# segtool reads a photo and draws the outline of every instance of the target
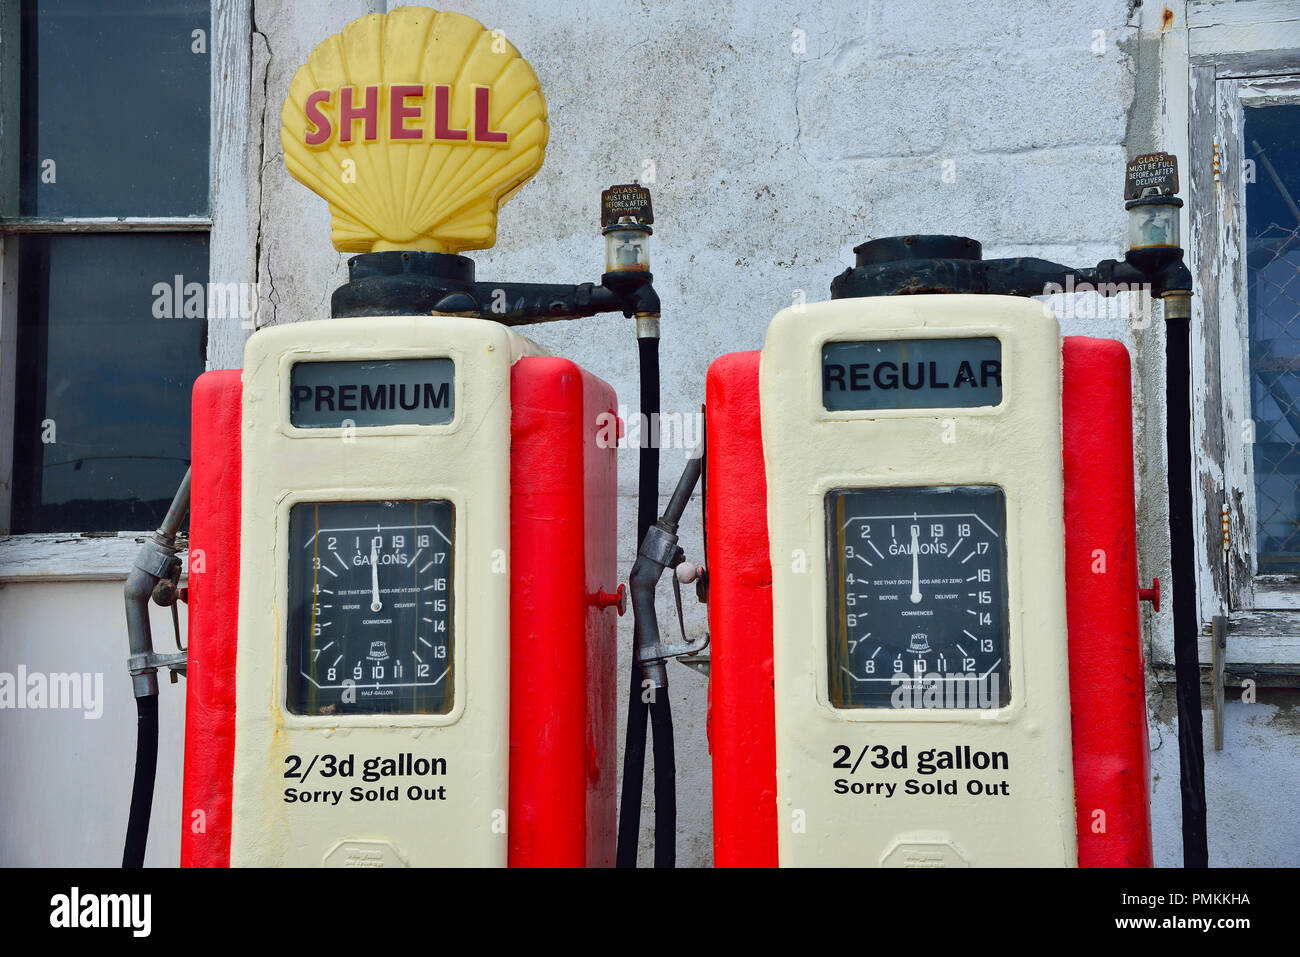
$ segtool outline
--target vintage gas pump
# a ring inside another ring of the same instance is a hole
[[[457,252],[493,245],[497,207],[539,169],[547,139],[546,107],[533,69],[502,36],[459,14],[407,7],[357,20],[320,44],[294,78],[283,112],[282,141],[290,173],[330,202],[335,248],[351,252],[348,283],[333,294],[332,318],[264,328],[249,337],[243,370],[206,373],[194,386],[190,534],[188,682],[182,863],[186,865],[612,865],[615,835],[615,617],[626,605],[615,572],[616,444],[597,440],[617,406],[612,388],[568,360],[549,356],[510,327],[613,311],[646,321],[660,314],[646,255],[649,194],[635,185],[605,192],[606,213],[628,206],[602,283],[571,286],[475,281],[472,261]],[[132,667],[142,676],[166,660],[137,656]]]
[[[1070,277],[1105,294],[1140,289],[1163,299],[1170,324],[1186,319],[1191,284],[1178,247],[1177,212],[1167,158],[1144,157],[1153,186],[1133,208],[1143,221],[1126,259],[1082,271],[1034,259],[984,261],[974,240],[948,236],[902,236],[859,245],[856,266],[833,280],[832,301],[785,309],[772,320],[762,351],[723,356],[709,369],[706,401],[705,536],[711,648],[710,735],[714,766],[715,863],[722,866],[826,865],[891,866],[1049,865],[1150,866],[1151,854],[1145,699],[1138,598],[1159,602],[1159,585],[1139,591],[1137,579],[1129,359],[1118,341],[1062,336],[1051,309],[1027,299]]]

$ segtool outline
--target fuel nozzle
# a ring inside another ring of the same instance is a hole
[[[673,578],[681,636],[681,643],[667,643],[661,637],[655,605],[655,594],[659,580],[667,569],[677,569],[687,562],[677,534],[679,522],[691,495],[702,474],[703,452],[701,448],[689,459],[663,515],[648,530],[643,539],[629,578],[634,618],[634,639],[636,654],[644,678],[655,690],[667,687],[666,661],[670,658],[699,653],[708,644],[708,637],[694,643],[686,638],[680,597],[680,577],[675,573]]]
[[[659,631],[654,599],[658,582],[666,569],[679,563],[682,554],[676,533],[676,523],[661,519],[646,532],[629,578],[633,601],[636,656],[642,671],[643,678],[656,690],[667,686],[665,662],[669,655],[665,652]]]

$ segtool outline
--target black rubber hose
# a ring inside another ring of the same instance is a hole
[[[1174,641],[1184,867],[1208,868],[1207,816],[1205,782],[1198,640],[1199,626],[1196,598],[1193,517],[1191,409],[1190,404],[1190,319],[1166,319],[1166,357],[1167,383],[1166,416]]]
[[[616,860],[617,867],[635,867],[637,862],[649,706],[643,701],[640,669],[634,651],[630,671],[626,730]],[[660,410],[659,337],[638,337],[639,385],[641,416],[638,495],[637,548],[657,518],[659,466],[658,429],[654,427]]]
[[[135,774],[122,864],[124,868],[143,868],[149,829],[157,766],[159,726],[158,715],[158,695],[136,697],[137,713],[137,744]]]
[[[656,868],[674,868],[677,813],[675,791],[675,748],[673,726],[667,686],[657,690],[655,701],[649,706],[653,737],[655,817],[654,855]]]
[[[645,337],[638,339],[639,367],[639,385],[642,421],[638,484],[637,548],[656,521],[659,513],[659,471],[660,462],[658,417],[660,413],[660,388],[659,337]]]
[[[630,672],[627,717],[616,857],[616,866],[623,868],[636,868],[640,822],[641,792],[644,782],[645,752],[648,714],[647,707],[641,700],[641,688],[639,668],[634,659]]]

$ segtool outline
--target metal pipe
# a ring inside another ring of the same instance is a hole
[[[154,588],[165,575],[177,552],[175,541],[176,535],[188,512],[190,499],[190,473],[188,469],[160,526],[142,545],[124,587],[129,652],[134,694],[138,697],[158,694],[157,672],[149,616],[149,602]]]
[[[671,552],[675,549],[676,537],[668,535],[656,526],[649,533],[629,576],[629,589],[634,620],[634,643],[641,680],[654,692],[667,687],[667,674],[664,659],[658,653],[660,638],[655,599],[658,582],[671,559]],[[648,554],[647,549],[667,548],[667,555]]]
[[[158,535],[166,539],[168,545],[173,544],[176,536],[189,511],[191,488],[191,469],[187,470],[160,527],[157,531]]]
[[[675,867],[676,808],[674,735],[669,701],[666,662],[668,655],[661,639],[655,605],[657,585],[665,570],[680,559],[677,529],[691,495],[702,474],[703,456],[701,452],[690,458],[663,514],[645,533],[628,581],[634,619],[634,641],[635,655],[633,695],[638,697],[636,679],[638,669],[642,685],[649,689],[649,714],[654,733],[655,801],[655,867]],[[623,791],[627,795],[627,777]],[[620,829],[620,844],[624,832]]]
[[[676,532],[682,516],[702,473],[703,457],[701,453],[690,458],[662,516],[645,534],[629,577],[629,589],[634,619],[634,641],[643,679],[655,690],[667,687],[666,655],[661,639],[655,604],[657,585],[664,572],[678,560],[679,540]]]
[[[124,594],[130,655],[128,661],[137,707],[137,750],[131,802],[123,855],[123,868],[143,867],[147,842],[156,777],[158,740],[158,656],[154,654],[149,617],[149,603],[154,588],[172,568],[176,554],[176,536],[189,510],[191,474],[188,469],[160,526],[142,545],[124,588]],[[183,660],[183,654],[167,657]]]
[[[702,453],[688,459],[687,464],[670,499],[661,521],[665,523],[670,523],[674,531],[679,523],[695,487],[699,482],[703,465],[703,457]]]

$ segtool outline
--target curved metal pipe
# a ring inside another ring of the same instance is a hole
[[[154,588],[176,561],[176,536],[189,510],[191,473],[188,469],[161,524],[143,543],[124,587],[124,594],[130,655],[128,660],[137,707],[137,751],[131,803],[123,854],[123,868],[143,867],[156,777],[159,726],[158,717],[158,659],[153,650],[149,612],[149,604]]]
[[[188,469],[161,525],[142,545],[124,587],[124,594],[131,670],[135,697],[158,694],[157,666],[151,659],[154,653],[149,616],[149,602],[154,588],[165,575],[177,552],[175,538],[189,510],[190,494],[190,473]]]

